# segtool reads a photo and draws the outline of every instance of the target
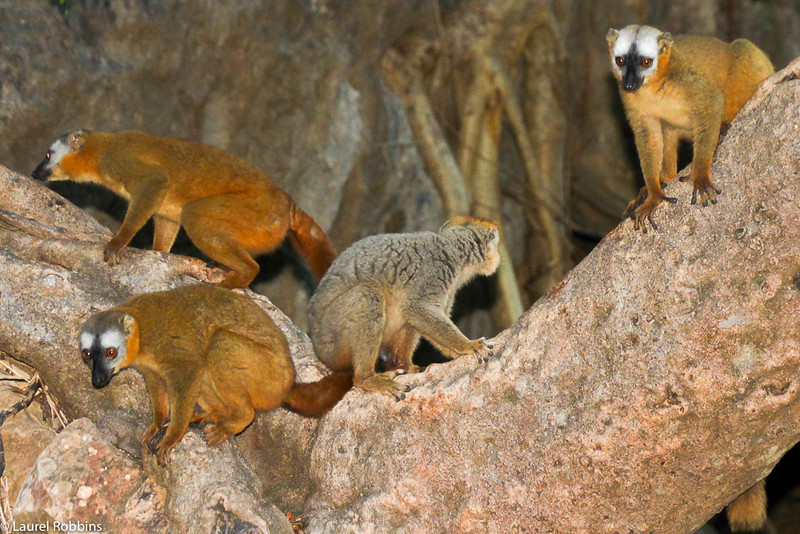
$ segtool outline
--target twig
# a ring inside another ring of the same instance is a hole
[[[13,522],[13,516],[11,506],[9,501],[8,486],[8,479],[4,477],[0,479],[0,521],[2,524],[9,525]]]
[[[36,395],[42,387],[42,384],[37,373],[30,381],[25,398],[24,398],[9,408],[1,412],[0,413],[0,428],[9,415],[14,415],[29,406],[32,402]],[[5,467],[5,455],[2,437],[0,433],[0,477],[4,473]]]

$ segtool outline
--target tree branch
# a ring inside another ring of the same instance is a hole
[[[389,49],[381,62],[382,69],[388,84],[405,105],[410,126],[417,142],[416,144],[427,171],[434,183],[440,195],[448,218],[470,213],[470,196],[462,175],[436,119],[418,72],[410,66],[398,51]]]
[[[493,340],[498,356],[483,367],[467,357],[405,378],[414,388],[400,404],[354,390],[322,423],[312,453],[312,473],[317,489],[309,501],[307,532],[362,532],[388,525],[394,533],[415,532],[422,523],[431,532],[691,532],[770,471],[782,455],[800,439],[800,240],[800,183],[797,178],[800,85],[781,83],[735,121],[717,152],[713,172],[725,195],[710,209],[690,205],[691,186],[675,182],[669,185],[679,204],[660,207],[656,214],[660,230],[643,235],[626,222],[610,233],[596,249],[514,325]],[[375,455],[375,445],[391,453]]]

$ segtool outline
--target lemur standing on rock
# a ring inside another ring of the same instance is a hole
[[[214,286],[194,285],[166,291],[137,295],[117,307],[93,315],[83,325],[79,338],[83,360],[90,367],[93,387],[102,388],[109,384],[114,376],[126,367],[134,367],[143,374],[150,394],[154,420],[141,439],[143,449],[150,451],[150,442],[170,416],[166,433],[155,451],[158,462],[163,465],[172,449],[185,433],[190,422],[211,422],[205,432],[209,444],[215,445],[244,430],[253,420],[255,410],[269,410],[282,406],[307,417],[322,417],[352,386],[352,372],[337,372],[313,383],[296,383],[294,366],[287,341],[281,330],[259,306],[243,295]]]
[[[672,36],[653,27],[632,25],[619,30],[611,29],[607,35],[613,73],[619,83],[621,98],[633,132],[646,185],[623,213],[633,219],[635,228],[647,232],[646,221],[656,228],[651,215],[661,201],[674,203],[676,199],[665,195],[661,185],[673,179],[677,173],[678,142],[683,138],[692,139],[694,148],[691,177],[694,188],[692,199],[694,205],[699,194],[701,204],[715,203],[720,190],[711,182],[710,171],[721,128],[726,127],[755,91],[759,84],[775,71],[766,54],[749,41],[740,38],[728,44],[711,37],[688,35]]]
[[[492,346],[483,339],[469,340],[454,325],[449,316],[457,290],[477,275],[491,275],[500,263],[498,229],[493,223],[479,218],[459,217],[450,221],[437,233],[383,234],[362,239],[347,249],[334,261],[309,302],[310,335],[318,358],[335,371],[354,370],[353,384],[365,389],[403,398],[403,388],[393,380],[396,370],[376,374],[376,364],[381,354],[386,355],[390,367],[410,372],[419,370],[412,362],[412,356],[422,335],[449,359],[472,354],[480,361],[492,355]]]
[[[181,225],[200,251],[231,270],[220,285],[231,288],[248,286],[260,270],[252,255],[271,253],[288,237],[293,246],[305,259],[316,280],[320,280],[337,254],[322,228],[259,168],[225,151],[199,143],[131,131],[108,133],[77,130],[63,135],[54,142],[32,174],[35,179],[44,181],[67,180],[99,183],[130,201],[123,224],[105,247],[104,260],[115,263],[122,249],[152,216],[155,224],[153,250],[166,252],[170,250]]]

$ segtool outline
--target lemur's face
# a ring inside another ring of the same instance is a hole
[[[664,52],[672,40],[669,34],[652,27],[635,25],[626,27],[621,30],[609,30],[607,37],[611,54],[612,70],[624,91],[634,92],[647,82],[648,78],[657,71],[660,54]]]
[[[85,323],[79,336],[82,358],[91,370],[92,376],[92,383],[95,388],[101,388],[107,385],[115,375],[124,367],[126,361],[131,354],[131,337],[135,322],[133,318],[126,314],[112,310],[94,315]]]
[[[32,173],[32,177],[37,180],[44,181],[53,181],[57,180],[74,179],[63,171],[61,164],[64,157],[76,152],[81,148],[84,138],[84,131],[78,130],[60,136],[49,148],[44,158],[34,170]]]

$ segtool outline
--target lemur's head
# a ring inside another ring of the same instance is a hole
[[[50,146],[44,158],[32,173],[32,177],[37,180],[44,181],[67,180],[74,180],[78,177],[72,175],[65,170],[62,165],[65,158],[80,151],[85,141],[87,132],[81,128],[62,135]]]
[[[499,242],[499,235],[497,225],[486,219],[467,216],[459,216],[450,220],[443,225],[440,232],[453,232],[463,239],[464,250],[468,257],[468,263],[473,266],[472,274],[489,275],[493,274],[499,266],[500,261]]]
[[[613,72],[623,90],[630,92],[634,92],[647,82],[650,77],[658,71],[659,61],[666,62],[671,50],[673,40],[670,34],[649,26],[630,25],[620,30],[610,29],[606,37],[609,45]]]
[[[92,375],[92,383],[95,388],[101,388],[107,385],[115,374],[128,365],[131,360],[137,355],[139,348],[139,333],[137,321],[131,316],[118,310],[111,310],[98,313],[89,318],[83,326],[79,338],[83,360],[90,368]]]

